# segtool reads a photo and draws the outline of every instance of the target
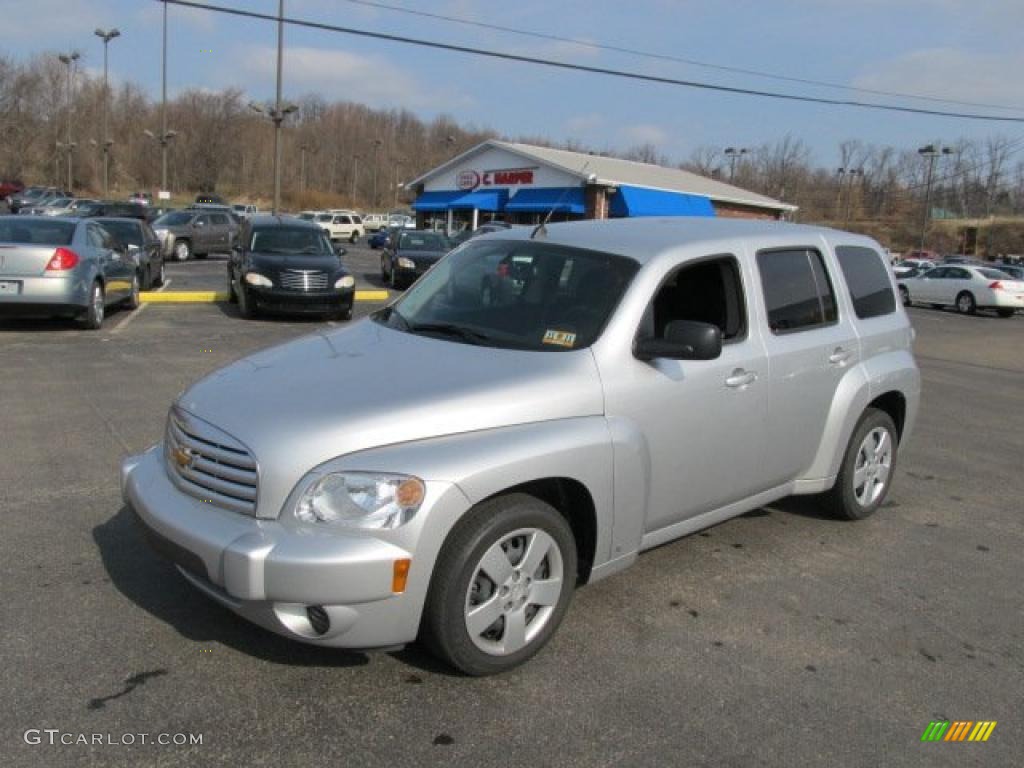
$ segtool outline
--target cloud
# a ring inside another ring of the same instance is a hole
[[[415,77],[381,57],[360,55],[341,50],[306,47],[288,47],[285,51],[283,66],[285,90],[290,93],[314,92],[328,98],[344,99],[376,106],[427,107],[435,109],[447,109],[466,106],[472,102],[469,98],[453,90],[439,90],[423,86]],[[239,49],[235,58],[238,72],[266,83],[273,83],[276,69],[276,48],[250,46]]]
[[[605,120],[603,116],[595,113],[577,115],[570,118],[565,122],[565,131],[573,137],[584,137],[597,131],[605,126]]]
[[[68,41],[83,39],[83,29],[88,36],[96,26],[103,26],[105,19],[116,18],[108,3],[94,0],[78,0],[70,4],[65,0],[33,0],[29,3],[24,0],[0,0],[0,39],[19,43],[32,42],[43,42],[54,48],[67,48]]]
[[[636,144],[651,144],[657,146],[663,146],[668,142],[669,136],[668,132],[664,129],[656,125],[650,124],[637,124],[625,127],[621,131],[625,139]]]
[[[195,31],[204,32],[211,32],[215,30],[217,17],[221,14],[216,12],[185,6],[168,6],[168,22],[169,32],[183,23]],[[153,28],[158,32],[162,24],[163,12],[162,3],[150,3],[138,11],[137,16],[139,22],[147,25],[157,25]]]
[[[976,53],[950,48],[935,48],[912,51],[895,58],[874,64],[853,80],[852,85],[857,87],[908,93],[973,102],[1000,104],[1024,108],[1024,80],[1019,75],[1024,69],[1024,53]]]

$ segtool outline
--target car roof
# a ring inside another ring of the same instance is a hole
[[[309,229],[317,232],[321,231],[320,227],[313,222],[286,215],[275,215],[261,214],[250,218],[247,222],[247,226],[253,229],[262,228],[285,227],[295,229]]]
[[[128,223],[140,225],[147,223],[140,219],[128,217],[102,216],[94,217],[90,220],[102,223]]]
[[[546,224],[547,235],[537,235],[539,241],[626,256],[642,264],[650,263],[660,256],[691,246],[702,246],[712,250],[718,247],[729,247],[738,239],[754,239],[763,248],[821,245],[822,240],[881,249],[877,242],[866,237],[833,229],[774,220],[739,219],[692,217],[638,217],[630,218],[553,223]],[[535,227],[513,228],[483,235],[480,239],[528,240]]]

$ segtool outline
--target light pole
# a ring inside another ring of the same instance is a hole
[[[103,159],[103,192],[105,197],[109,197],[109,158],[110,148],[113,142],[109,138],[108,124],[109,114],[108,55],[108,47],[111,40],[121,35],[117,27],[108,31],[98,28],[93,33],[103,41],[104,49],[104,82],[103,105],[102,145]]]
[[[59,60],[67,66],[68,77],[67,82],[67,137],[64,146],[67,152],[67,192],[71,195],[73,188],[73,151],[75,144],[72,139],[73,82],[73,67],[80,57],[79,52],[73,52],[69,54],[59,54]]]
[[[731,184],[734,178],[736,162],[741,157],[751,151],[747,148],[741,148],[727,147],[724,151],[725,156],[729,158],[730,166],[730,175],[729,180]]]
[[[854,177],[864,178],[864,172],[862,168],[857,168],[855,169],[848,169],[847,174],[850,179],[848,186],[845,220],[845,226],[848,226],[850,221],[853,197],[853,191]]]
[[[393,191],[393,208],[397,208],[398,202],[398,195],[400,171],[405,162],[405,158],[395,158],[395,175]]]
[[[158,135],[147,129],[143,129],[143,134],[152,140],[158,143],[161,148],[162,162],[161,191],[167,191],[167,149],[169,144],[179,133],[174,130],[166,130]]]
[[[163,2],[162,58],[162,89],[161,112],[161,129],[158,135],[149,130],[142,130],[145,135],[158,143],[161,148],[161,193],[166,193],[168,189],[168,146],[171,140],[177,136],[177,132],[167,128],[167,3]]]
[[[372,203],[373,207],[377,207],[378,203],[378,158],[380,147],[384,144],[382,140],[378,138],[373,140],[373,198]]]
[[[274,107],[267,109],[251,102],[248,107],[259,113],[267,115],[274,124],[274,155],[273,162],[274,186],[272,214],[277,216],[280,211],[280,202],[282,155],[281,134],[282,124],[287,115],[297,111],[298,107],[294,104],[282,105],[283,34],[284,0],[279,0],[276,73],[276,91]]]
[[[918,149],[918,154],[927,159],[928,163],[926,182],[926,191],[919,249],[923,251],[925,247],[927,228],[930,220],[931,190],[936,158],[942,155],[948,155],[954,153],[948,146],[940,149],[935,145],[929,144]]]
[[[355,201],[357,188],[358,166],[358,162],[361,156],[358,154],[352,154],[353,166],[351,184],[351,194],[352,204],[355,205]]]
[[[847,170],[845,167],[838,167],[836,171],[838,181],[836,202],[835,207],[834,220],[838,220],[842,209],[842,192],[843,180]]]

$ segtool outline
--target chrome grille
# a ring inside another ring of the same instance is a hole
[[[299,290],[322,290],[327,288],[328,280],[328,276],[326,272],[313,270],[298,270],[290,269],[281,271],[279,278],[281,286],[285,288]]]
[[[168,420],[165,438],[165,457],[168,474],[172,482],[182,491],[205,502],[248,515],[255,515],[258,485],[258,467],[255,459],[243,445],[226,434],[176,408],[172,408]]]

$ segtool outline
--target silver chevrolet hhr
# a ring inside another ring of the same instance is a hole
[[[633,219],[513,229],[469,241],[448,255],[393,304],[351,327],[317,333],[252,355],[206,377],[181,395],[170,410],[163,442],[123,463],[121,489],[152,545],[171,559],[186,579],[215,600],[274,632],[313,644],[349,648],[393,647],[421,638],[444,660],[470,675],[492,674],[521,664],[546,644],[566,614],[574,588],[628,567],[640,552],[793,494],[819,494],[821,503],[845,519],[862,519],[879,509],[889,488],[899,449],[911,431],[918,407],[920,378],[911,350],[913,335],[878,243],[839,231],[770,222],[682,219]]]

